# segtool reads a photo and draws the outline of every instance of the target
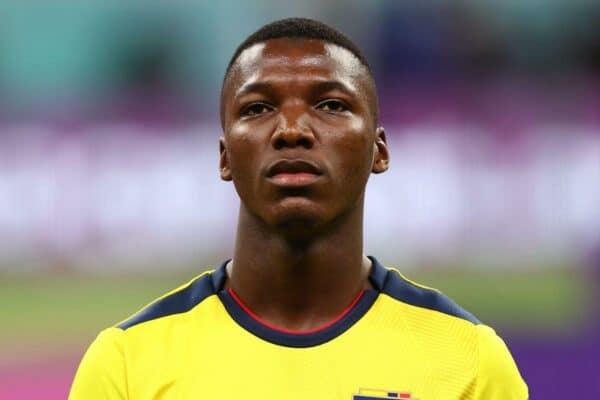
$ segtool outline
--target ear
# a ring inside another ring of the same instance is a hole
[[[387,171],[389,164],[389,154],[384,128],[379,126],[376,130],[376,139],[374,145],[374,152],[372,168],[372,173],[378,174]]]
[[[219,147],[220,155],[219,166],[220,176],[222,180],[227,181],[232,181],[231,171],[229,166],[229,162],[226,149],[224,136],[219,139]]]

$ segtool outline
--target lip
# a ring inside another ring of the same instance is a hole
[[[266,175],[269,180],[277,185],[295,187],[308,185],[318,180],[322,174],[322,170],[312,162],[304,160],[279,160],[270,165],[267,169]]]
[[[321,169],[313,163],[305,160],[294,160],[282,159],[284,160],[279,160],[270,165],[267,169],[267,177],[271,177],[275,176],[279,174],[293,174],[304,173],[316,175],[321,175],[322,173]]]

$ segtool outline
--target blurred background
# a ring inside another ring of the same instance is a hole
[[[372,177],[367,192],[366,251],[418,281],[441,289],[504,336],[535,399],[588,398],[599,395],[600,317],[597,298],[600,275],[600,2],[578,0],[462,1],[308,1],[290,5],[275,1],[161,2],[122,1],[41,3],[4,0],[0,8],[0,399],[64,399],[81,356],[98,331],[125,318],[148,301],[231,256],[238,203],[233,187],[218,178],[218,97],[224,69],[237,44],[264,23],[286,16],[311,16],[342,29],[363,48],[374,68],[392,159],[390,172]]]

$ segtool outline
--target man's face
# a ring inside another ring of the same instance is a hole
[[[375,127],[374,89],[366,69],[352,53],[341,47],[316,40],[294,39],[272,39],[255,45],[242,52],[226,80],[222,96],[222,115],[224,135],[221,139],[221,178],[233,181],[245,210],[274,228],[291,228],[310,229],[327,224],[359,207],[362,212],[365,185],[370,173],[384,172],[387,168],[388,156],[383,129]]]

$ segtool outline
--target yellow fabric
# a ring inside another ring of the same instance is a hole
[[[217,295],[209,296],[189,311],[144,322],[124,330],[114,326],[101,332],[84,356],[71,389],[69,400],[130,400],[171,399],[218,400],[230,399],[265,400],[353,400],[358,394],[372,398],[385,398],[387,392],[410,393],[411,400],[450,399],[527,400],[528,391],[506,346],[491,328],[440,312],[403,303],[381,292],[369,311],[349,329],[331,341],[313,347],[295,348],[276,345],[255,336],[236,323],[228,313]]]

